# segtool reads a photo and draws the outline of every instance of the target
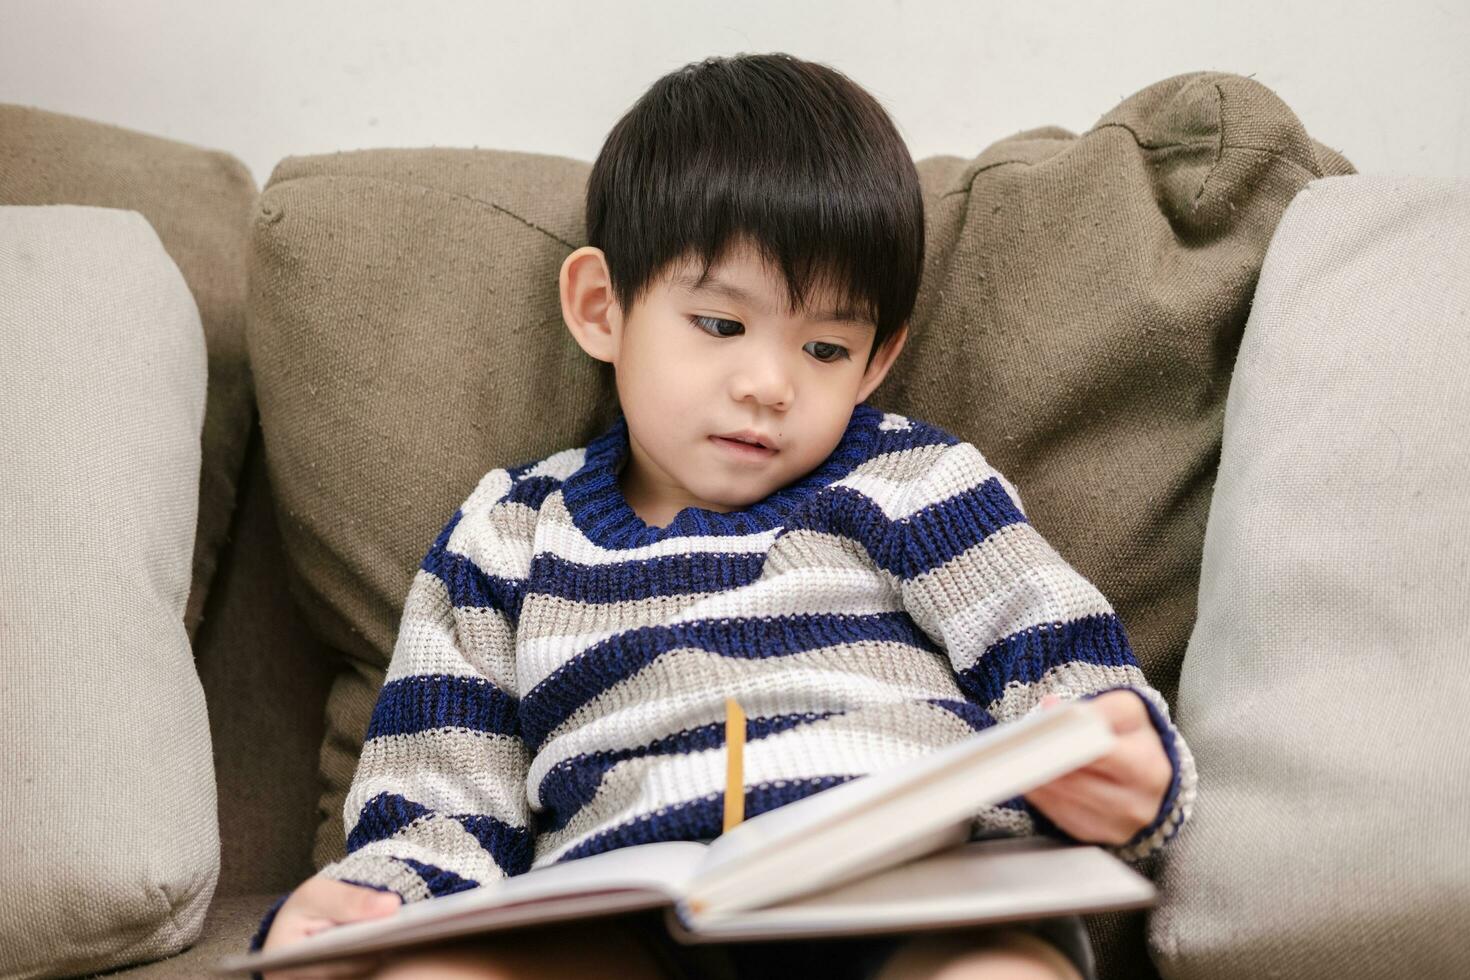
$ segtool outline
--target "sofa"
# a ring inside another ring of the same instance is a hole
[[[484,471],[588,442],[617,411],[610,367],[585,357],[562,325],[555,281],[561,258],[585,241],[581,207],[589,161],[497,149],[378,149],[283,158],[261,190],[231,154],[24,105],[0,105],[0,505],[9,541],[0,551],[1,807],[6,844],[0,904],[0,977],[195,977],[246,946],[271,902],[344,851],[343,803],[412,575],[439,527]],[[1114,603],[1149,681],[1166,696],[1197,760],[1200,784],[1192,818],[1164,853],[1137,865],[1161,890],[1154,908],[1086,915],[1102,978],[1470,976],[1458,929],[1470,916],[1470,755],[1459,718],[1470,693],[1464,638],[1470,631],[1470,385],[1470,181],[1358,173],[1259,81],[1212,70],[1169,77],[1124,98],[1082,134],[1042,125],[967,154],[916,160],[925,193],[927,258],[909,346],[870,403],[933,421],[975,443],[1018,489],[1033,525]]]

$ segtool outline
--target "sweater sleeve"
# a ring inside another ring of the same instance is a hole
[[[412,578],[390,662],[369,722],[358,765],[344,805],[347,855],[321,869],[317,875],[396,894],[406,903],[463,890],[529,870],[533,855],[533,831],[525,786],[530,756],[520,733],[515,681],[514,636],[529,549],[514,545],[523,535],[508,533],[498,506],[509,494],[512,482],[506,469],[491,470],[443,528]],[[263,916],[248,949],[260,950],[289,892],[278,895]]]
[[[1036,709],[1047,692],[1064,699],[1088,699],[1116,688],[1132,689],[1143,701],[1172,767],[1171,783],[1155,817],[1130,840],[1120,845],[1100,845],[1126,861],[1148,858],[1175,835],[1192,810],[1196,778],[1193,758],[1162,697],[1144,678],[1118,616],[1101,592],[1074,568],[1029,524],[1012,485],[967,441],[951,445],[913,485],[884,546],[884,562],[896,577],[906,611],[935,642],[944,648],[967,699],[987,712],[996,723],[1014,720]],[[1074,840],[1021,797],[1020,801],[1039,832]]]
[[[509,482],[503,471],[493,471],[441,531],[412,580],[391,659],[366,732],[360,760],[344,804],[347,854],[319,871],[319,875],[396,892],[406,903],[472,888],[487,881],[526,872],[532,863],[534,835],[526,790],[529,754],[520,733],[514,657],[514,626],[524,579],[506,573],[519,559],[502,553],[517,540],[495,526],[485,492],[494,486],[502,495]]]

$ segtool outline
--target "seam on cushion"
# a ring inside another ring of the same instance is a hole
[[[452,198],[468,201],[494,209],[520,222],[529,228],[540,233],[572,250],[577,247],[543,227],[502,205],[470,195],[450,191],[424,184],[376,176],[324,174],[293,178],[272,185],[267,190],[295,183],[319,180],[334,181],[357,181],[387,184],[400,187],[409,187]]]
[[[1094,127],[1079,137],[1079,141],[1104,129],[1121,128],[1128,132],[1140,149],[1151,151],[1194,146],[1214,145],[1217,150],[1215,160],[1195,196],[1196,201],[1201,197],[1208,182],[1220,166],[1225,150],[1237,150],[1267,154],[1313,179],[1323,176],[1276,149],[1240,144],[1228,143],[1225,132],[1224,94],[1222,86],[1217,82],[1213,84],[1220,104],[1218,137],[1214,139],[1151,144],[1142,139],[1130,125],[1122,122],[1105,123]],[[964,187],[940,195],[940,199],[957,194],[967,194],[971,192],[974,180],[982,173],[994,167],[1016,164],[1035,166],[1049,162],[1045,160],[1038,164],[1023,159],[997,161],[978,168]]]
[[[1202,181],[1194,198],[1196,205],[1203,195],[1206,187],[1214,174],[1218,171],[1225,147],[1227,143],[1227,136],[1225,130],[1225,112],[1224,103],[1225,99],[1223,90],[1218,83],[1214,83],[1218,101],[1217,114],[1218,123],[1217,136],[1217,150],[1214,162]]]

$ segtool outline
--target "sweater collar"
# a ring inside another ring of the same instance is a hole
[[[629,452],[626,418],[620,413],[606,431],[588,444],[582,466],[566,479],[562,486],[563,500],[576,526],[592,542],[611,549],[629,549],[675,536],[741,535],[759,533],[781,525],[788,512],[820,488],[837,481],[869,457],[883,412],[864,403],[856,405],[841,440],[823,463],[803,477],[744,509],[724,513],[691,506],[683,509],[664,527],[650,527],[630,508],[617,481],[618,468]]]

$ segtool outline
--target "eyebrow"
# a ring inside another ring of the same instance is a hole
[[[698,281],[698,277],[692,273],[686,273],[673,278],[673,284],[692,293],[711,293],[724,296],[752,309],[768,313],[754,295],[737,285],[712,275],[702,285]],[[844,307],[837,309],[818,311],[813,314],[813,319],[822,322],[836,322],[862,327],[872,327],[873,323],[855,309]]]

